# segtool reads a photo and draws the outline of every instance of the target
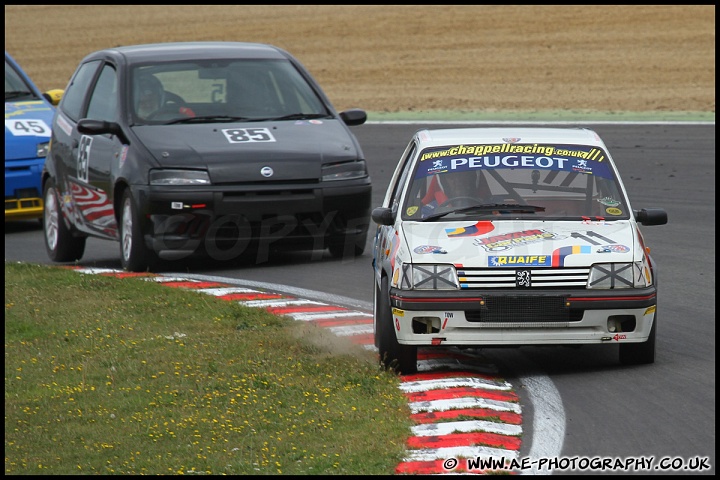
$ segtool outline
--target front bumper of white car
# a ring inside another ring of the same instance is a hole
[[[399,343],[408,345],[501,346],[624,343],[645,342],[649,337],[656,310],[657,297],[655,287],[625,290],[621,294],[609,291],[587,291],[549,292],[535,291],[531,294],[489,292],[445,292],[432,294],[394,289],[390,293],[393,321]]]

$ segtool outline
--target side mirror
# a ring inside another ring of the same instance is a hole
[[[660,208],[649,208],[633,211],[634,215],[637,222],[647,226],[658,225],[662,225],[667,224],[668,219],[667,214],[665,210]]]
[[[392,210],[390,208],[382,207],[378,207],[373,209],[371,215],[372,218],[375,223],[388,226],[393,224],[395,220]]]
[[[361,125],[365,123],[367,119],[367,114],[364,110],[360,109],[350,109],[339,113],[340,118],[344,121],[345,124],[349,126],[354,126]]]
[[[96,135],[111,134],[117,136],[123,143],[128,144],[129,142],[122,129],[118,123],[101,120],[88,119],[86,118],[80,120],[77,125],[77,132],[88,135]]]
[[[57,106],[60,102],[65,91],[61,89],[54,89],[46,91],[42,94],[45,99],[49,101],[52,105]]]

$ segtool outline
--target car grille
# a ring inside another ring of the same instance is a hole
[[[570,310],[566,304],[566,298],[554,296],[525,295],[521,296],[504,295],[502,296],[483,296],[484,304],[480,309],[466,311],[465,315],[468,322],[492,323],[533,323],[537,322],[548,323],[581,321],[584,311],[577,309]]]
[[[590,267],[580,267],[577,268],[458,268],[457,273],[462,289],[516,288],[529,289],[535,288],[552,289],[585,289],[589,273]]]

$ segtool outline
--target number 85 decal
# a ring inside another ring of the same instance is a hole
[[[223,129],[222,131],[230,143],[262,142],[274,142],[276,141],[269,129],[265,128],[241,128],[239,129]]]
[[[89,164],[90,150],[93,139],[91,136],[82,136],[79,144],[77,156],[77,178],[81,181],[87,182],[89,177],[88,170],[89,172]]]

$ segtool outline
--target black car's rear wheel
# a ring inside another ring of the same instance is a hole
[[[621,364],[626,365],[631,365],[650,364],[655,362],[656,350],[657,313],[655,313],[650,334],[647,340],[642,343],[625,343],[619,345],[619,359]]]
[[[157,254],[152,250],[146,247],[142,230],[140,217],[129,188],[123,194],[121,206],[120,231],[120,242],[121,262],[123,269],[133,272],[141,272],[153,269],[158,259]]]
[[[375,343],[379,350],[380,362],[386,370],[392,370],[400,374],[413,374],[417,372],[417,347],[413,345],[403,345],[398,342],[394,328],[387,277],[383,277],[380,288],[376,288],[374,305],[375,325]]]
[[[57,191],[54,180],[50,178],[45,184],[43,197],[44,205],[43,217],[42,221],[44,229],[44,237],[46,249],[48,256],[52,261],[59,262],[69,262],[81,259],[84,253],[86,242],[86,236],[73,236],[72,232],[66,225],[60,210],[60,205],[59,194]]]

